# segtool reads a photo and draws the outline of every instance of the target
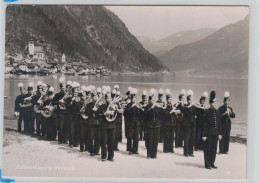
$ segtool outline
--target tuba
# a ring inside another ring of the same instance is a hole
[[[108,106],[106,111],[107,115],[106,116],[106,120],[109,122],[113,122],[116,118],[119,111],[118,112],[118,107],[116,103],[120,101],[121,99],[121,97],[118,97],[114,99]]]
[[[93,100],[90,96],[88,99],[84,101],[82,108],[80,110],[81,115],[83,119],[88,119],[89,116],[85,115],[85,111],[86,105],[87,105],[93,101]]]
[[[50,104],[45,107],[41,110],[41,114],[46,118],[50,118],[53,114],[56,107],[52,105],[52,101]]]
[[[66,101],[65,100],[72,95],[70,93],[69,91],[67,92],[66,92],[62,99],[59,100],[59,104],[58,105],[60,110],[66,110],[67,109],[66,106]]]

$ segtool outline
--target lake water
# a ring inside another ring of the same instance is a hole
[[[223,102],[224,92],[229,90],[231,101],[231,106],[236,114],[236,118],[232,120],[232,128],[231,132],[233,135],[246,136],[247,132],[247,107],[248,99],[247,101],[248,91],[248,80],[232,79],[219,79],[185,78],[179,78],[148,76],[110,76],[106,77],[88,76],[66,76],[66,80],[76,81],[82,84],[87,85],[91,84],[96,86],[109,85],[112,87],[116,84],[120,85],[120,90],[123,95],[126,91],[129,86],[136,87],[139,91],[138,100],[141,100],[141,94],[144,89],[148,90],[151,88],[159,89],[160,88],[164,89],[169,88],[173,97],[174,102],[178,102],[178,96],[182,88],[186,90],[192,89],[194,93],[194,101],[198,102],[201,96],[204,91],[208,91],[209,94],[211,90],[216,90],[216,96],[219,102],[219,107]],[[61,76],[59,75],[41,76],[23,75],[13,75],[5,74],[5,84],[4,95],[8,97],[4,102],[4,115],[9,115],[13,114],[14,108],[14,102],[16,97],[19,93],[19,90],[17,86],[19,82],[23,82],[27,86],[29,82],[35,83],[40,80],[51,85],[55,87],[56,91],[59,91],[59,83],[58,81]]]

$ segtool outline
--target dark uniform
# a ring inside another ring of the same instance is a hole
[[[174,134],[176,126],[177,117],[175,113],[169,113],[173,110],[173,106],[169,104],[167,104],[166,109],[162,110],[164,111],[164,119],[163,121],[165,130],[163,131],[165,132],[164,137],[163,152],[167,153],[168,152],[174,152],[173,146],[174,140]]]
[[[40,136],[41,132],[41,128],[40,127],[42,122],[41,122],[43,119],[42,115],[39,113],[35,113],[34,111],[35,116],[36,126],[36,135],[39,136]],[[37,91],[36,95],[33,96],[31,102],[33,106],[36,105],[38,100],[40,99],[41,95],[39,91]],[[34,127],[34,124],[33,125]]]
[[[87,121],[88,129],[85,130],[88,130],[89,134],[86,135],[88,135],[88,139],[85,139],[89,141],[87,143],[88,147],[88,150],[91,155],[97,155],[99,154],[100,144],[100,123],[96,116],[95,111],[94,113],[93,109],[95,105],[95,101],[90,102],[92,103],[87,104],[85,109],[85,113],[88,117]]]
[[[103,114],[106,112],[109,105],[107,102],[101,105],[100,105],[97,111],[97,115],[100,119],[101,124],[100,125],[101,141],[101,156],[102,160],[106,159],[108,156],[108,160],[113,160],[114,156],[114,143],[116,130],[116,126],[115,121],[109,122],[107,120],[105,115]]]
[[[175,146],[176,148],[184,146],[183,145],[183,126],[182,128],[183,120],[183,114],[181,111],[178,115],[177,113],[175,133],[176,136],[175,139]],[[176,109],[181,109],[182,105],[180,102],[176,107]]]
[[[118,113],[116,119],[115,118],[116,128],[116,132],[115,139],[114,150],[118,151],[119,150],[118,147],[118,142],[120,142],[121,141],[122,143],[122,113]],[[118,104],[120,103],[117,103],[118,107],[118,109],[121,109],[121,105]]]
[[[128,118],[129,122],[129,135],[127,139],[127,149],[129,149],[129,151],[135,154],[139,153],[138,152],[139,136],[140,132],[141,118],[141,109],[140,109],[136,106],[132,107],[133,103],[134,102],[130,102],[126,107],[125,112],[125,116]]]
[[[219,147],[219,153],[228,153],[229,149],[230,134],[231,128],[231,118],[235,118],[235,113],[234,113],[232,108],[224,105],[220,107],[218,109],[220,113],[221,117],[220,119],[222,128],[222,139],[220,140]],[[225,114],[225,113],[227,110],[228,107],[231,113],[229,114]]]
[[[189,107],[188,108],[189,104],[185,104],[181,109],[181,110],[183,113],[183,122],[182,127],[183,127],[184,145],[184,155],[187,156],[193,156],[193,149],[195,137],[195,125],[197,112],[197,108],[195,106]]]
[[[214,167],[215,157],[216,159],[217,148],[218,136],[222,134],[222,130],[220,120],[220,114],[218,110],[210,108],[210,109],[207,110],[205,116],[205,120],[203,124],[202,125],[202,135],[203,137],[207,137],[206,142],[205,140],[204,154],[205,167],[207,168]]]
[[[125,131],[125,135],[126,139],[129,139],[130,133],[129,128],[130,122],[128,117],[124,112],[123,116],[124,115]],[[128,98],[124,100],[126,101],[125,102],[128,104],[130,101],[130,99]],[[127,151],[128,151],[132,150],[130,148],[129,149],[127,145]]]
[[[156,107],[152,109],[149,109],[153,106],[152,102],[145,107],[145,122],[147,126],[147,136],[146,140],[147,146],[147,158],[156,158],[157,156],[157,151],[160,133],[161,121],[161,117],[163,116],[163,112],[161,108]]]
[[[44,122],[45,120],[46,127],[46,131],[47,139],[50,140],[55,140],[57,135],[56,117],[56,114],[55,113],[50,117],[49,118],[43,117]],[[50,98],[46,99],[43,103],[43,109],[44,107],[52,104],[52,100],[53,99]]]
[[[146,129],[144,121],[144,111],[141,111],[140,120],[140,140],[145,140],[146,133]],[[146,105],[146,101],[142,101],[138,103],[142,105],[142,106]]]
[[[58,142],[61,143],[65,143],[69,138],[69,127],[68,129],[69,123],[69,112],[67,99],[65,99],[65,109],[61,109],[59,105],[59,100],[60,100],[64,97],[65,93],[61,91],[58,93],[56,93],[53,99],[53,104],[57,106],[56,115],[57,115],[57,119],[58,135]]]
[[[195,150],[203,150],[202,132],[202,125],[205,119],[205,110],[203,109],[198,108],[197,111],[196,127],[195,145]]]
[[[79,101],[72,100],[70,106],[71,117],[70,126],[70,132],[69,143],[70,147],[74,146],[75,147],[79,145],[80,137],[80,122],[82,119],[82,118],[80,111],[81,107],[82,109],[83,102],[80,97],[78,96],[80,99]]]
[[[18,132],[21,132],[22,126],[22,121],[24,121],[24,116],[25,118],[24,113],[23,109],[20,107],[20,105],[23,101],[23,100],[25,97],[25,95],[23,94],[19,95],[18,95],[15,100],[15,106],[14,110],[15,112],[19,112],[18,125]]]
[[[165,129],[164,123],[161,123],[160,131],[159,142],[162,143],[163,143],[164,139]],[[159,100],[155,102],[158,103],[164,106],[166,105],[165,102]]]

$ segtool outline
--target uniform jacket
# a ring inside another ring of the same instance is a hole
[[[155,107],[152,109],[150,108],[154,105],[150,103],[151,104],[148,104],[145,108],[145,122],[147,127],[150,128],[160,128],[161,126],[162,119],[163,115],[163,109],[161,108]]]
[[[231,118],[235,118],[235,113],[234,113],[232,108],[230,107],[228,107],[230,109],[231,113],[230,115],[226,114],[225,115],[226,109],[227,111],[227,106],[223,105],[217,110],[219,110],[221,118],[220,120],[221,120],[222,127],[225,128],[230,129],[231,127]]]
[[[197,114],[196,125],[197,127],[201,127],[205,119],[205,110],[203,109],[198,108],[197,110]]]
[[[188,106],[190,105],[186,104],[185,105],[180,107],[181,112],[182,110],[183,116],[183,120],[182,125],[185,126],[195,126],[196,122],[197,108],[195,106],[189,107]]]
[[[19,95],[18,95],[15,100],[15,106],[14,111],[17,112],[21,112],[21,109],[19,104],[21,104],[22,103],[24,98],[25,98],[25,95],[23,94]]]
[[[106,102],[106,103],[101,104],[98,108],[97,113],[96,111],[96,116],[99,118],[100,122],[100,127],[104,129],[116,128],[116,126],[115,121],[109,122],[107,120],[105,115],[103,114],[106,112],[109,105],[110,104]]]
[[[202,136],[215,135],[221,135],[222,133],[222,131],[220,119],[220,112],[217,110],[213,109],[209,108],[211,109],[207,109],[205,113],[205,121],[202,125]]]
[[[170,113],[173,109],[172,105],[167,104],[166,109],[163,110],[164,114],[163,116],[164,118],[163,122],[165,126],[176,126],[177,117],[175,113],[171,113],[170,115]]]
[[[89,117],[87,118],[89,119],[85,120],[83,121],[87,121],[88,125],[100,125],[99,121],[96,119],[96,112],[93,111],[94,105],[95,107],[95,103],[92,99],[92,102],[91,102],[86,105],[84,114]]]
[[[132,107],[133,103],[134,102],[130,102],[126,107],[125,112],[125,114],[128,119],[130,127],[135,128],[140,127],[141,123],[141,109],[140,109],[137,107],[136,106]]]

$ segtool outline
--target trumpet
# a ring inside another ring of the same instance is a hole
[[[165,109],[167,106],[166,107],[165,103],[161,103],[155,102],[152,106],[148,111],[156,107],[159,108]]]

